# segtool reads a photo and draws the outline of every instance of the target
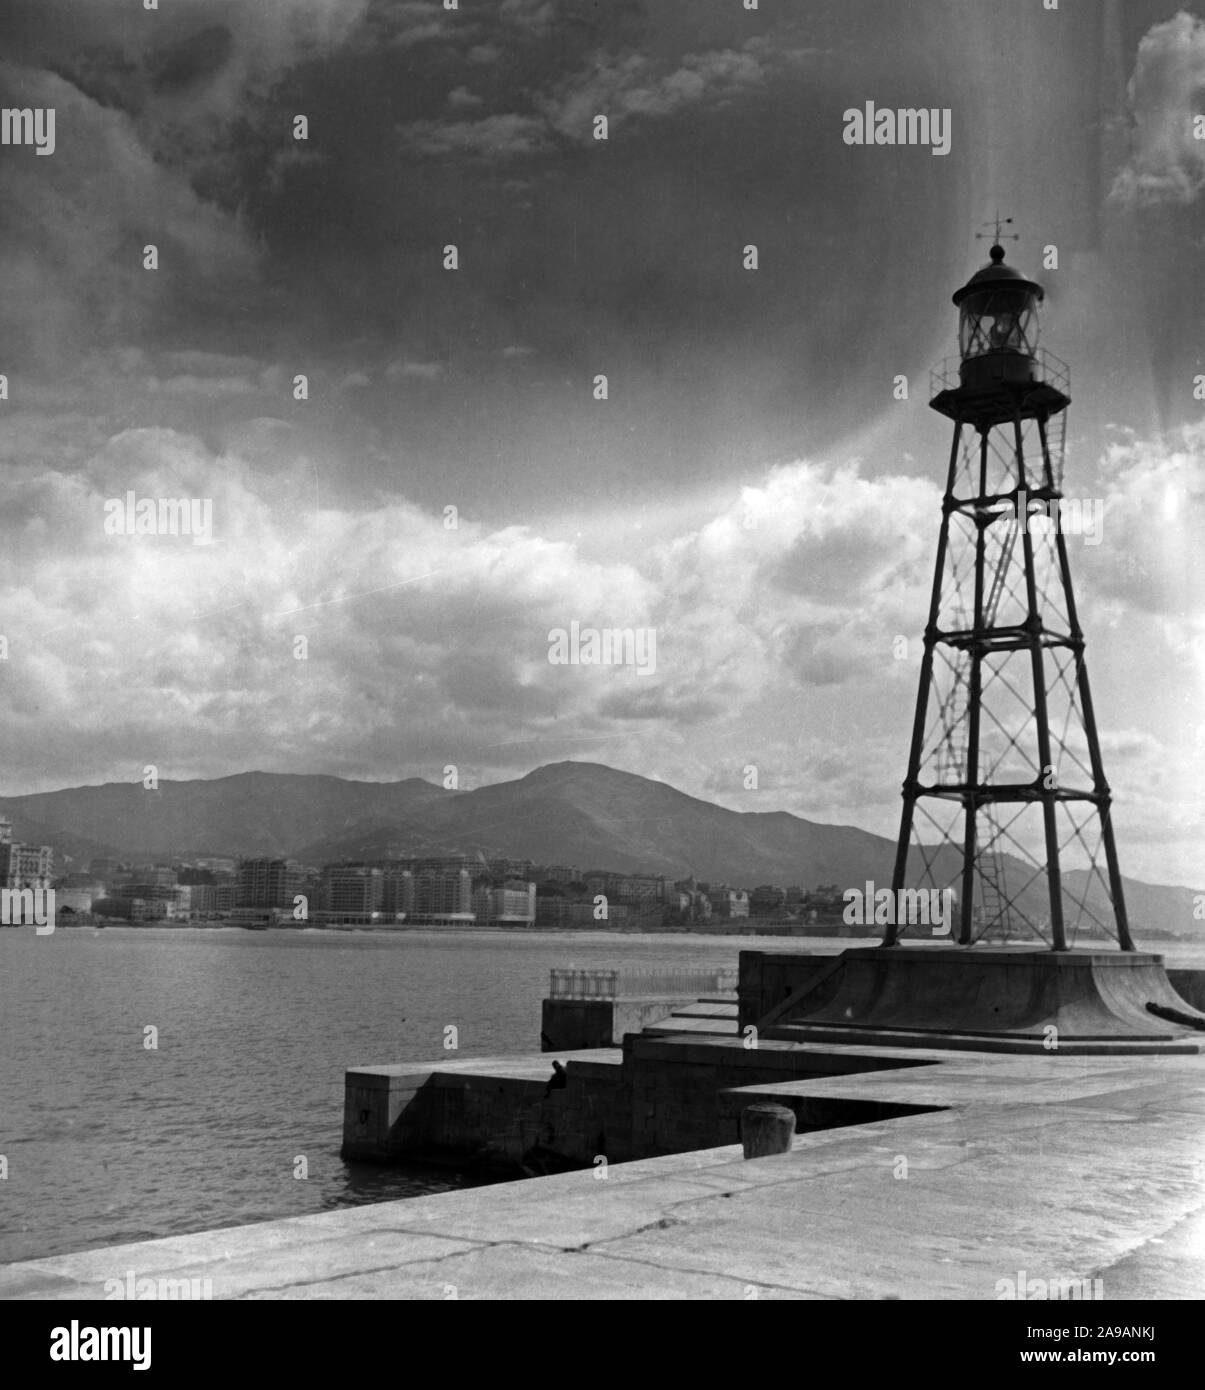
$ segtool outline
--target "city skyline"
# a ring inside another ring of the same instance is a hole
[[[456,774],[463,789],[498,784],[559,759],[605,762],[735,810],[774,811],[895,835],[947,440],[927,403],[929,367],[955,349],[951,293],[987,256],[980,233],[999,208],[1023,238],[1007,254],[1047,289],[1041,340],[1071,367],[1066,493],[1102,519],[1098,536],[1070,539],[1124,874],[1157,883],[1205,883],[1205,618],[1197,537],[1205,520],[1200,330],[1205,145],[1190,130],[1205,63],[1205,23],[1160,0],[1004,12],[983,0],[905,7],[879,0],[752,12],[735,3],[619,3],[602,30],[586,4],[515,0],[450,14],[433,0],[309,0],[263,8],[190,0],[151,13],[111,0],[87,6],[14,0],[1,20],[0,105],[56,110],[54,153],[0,149],[5,225],[4,457],[6,796],[77,785],[226,776],[253,766],[377,781]],[[846,112],[868,106],[949,111],[949,151],[846,144]],[[626,630],[652,661],[553,661],[553,632]],[[190,502],[164,534],[132,525],[144,500],[159,527],[164,498]]]

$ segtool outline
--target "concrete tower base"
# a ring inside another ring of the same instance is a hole
[[[758,1027],[759,1036],[778,1040],[1027,1053],[1047,1051],[1102,1055],[1133,1053],[1205,1053],[1205,1015],[1181,998],[1170,985],[1161,955],[1115,951],[1053,951],[895,946],[846,950],[824,978],[810,981],[770,1013]]]

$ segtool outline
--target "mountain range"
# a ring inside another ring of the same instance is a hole
[[[0,799],[0,813],[10,818],[18,841],[53,844],[60,869],[81,869],[100,854],[135,861],[182,859],[204,855],[274,855],[316,865],[334,861],[459,853],[482,858],[502,856],[595,869],[688,876],[750,888],[759,884],[860,886],[867,879],[890,884],[895,842],[854,827],[818,823],[784,812],[734,812],[683,793],[666,784],[594,763],[562,762],[542,767],[518,779],[470,791],[446,790],[417,777],[394,782],[362,782],[321,775],[250,772],[212,780],[164,781],[153,791],[136,784],[110,783]],[[1162,926],[1184,936],[1194,936],[1193,890],[1126,881],[1127,902],[1134,926]],[[1005,859],[1011,883],[1018,886],[1030,875],[1020,861]],[[952,850],[938,856],[938,872],[953,876],[959,859]],[[1086,873],[1066,872],[1068,888],[1082,893]],[[1107,903],[1094,891],[1087,899],[1103,913]]]

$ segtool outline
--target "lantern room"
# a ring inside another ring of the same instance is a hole
[[[990,264],[978,271],[952,298],[960,311],[959,345],[962,362],[960,373],[962,386],[989,389],[993,384],[1034,381],[1038,331],[1037,307],[1045,295],[1041,287],[1004,262],[1005,250],[997,243],[990,250]]]

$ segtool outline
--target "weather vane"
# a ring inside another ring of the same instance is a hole
[[[994,225],[993,241],[998,245],[1002,239],[1020,240],[1019,234],[1003,234],[1001,228],[1005,225],[1012,225],[1015,220],[1011,217],[1001,218],[997,209],[994,219],[984,223],[983,226]],[[976,232],[975,239],[987,239],[988,235],[986,232]]]

